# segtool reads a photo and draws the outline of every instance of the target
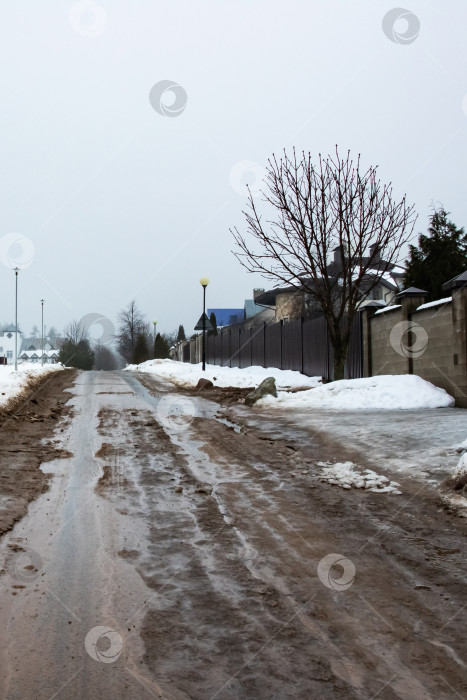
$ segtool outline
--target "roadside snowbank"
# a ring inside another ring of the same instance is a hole
[[[318,462],[316,465],[322,467],[320,478],[321,480],[341,487],[345,489],[351,489],[352,486],[376,493],[386,493],[401,494],[399,482],[390,481],[387,477],[378,474],[370,469],[366,469],[361,473],[353,462],[348,461],[346,462],[331,464],[327,462]]]
[[[262,406],[272,405],[281,407],[286,406],[297,408],[320,408],[340,410],[371,409],[424,409],[454,406],[454,399],[444,390],[439,388],[415,375],[382,375],[376,377],[337,381],[309,390],[293,394],[279,392],[277,399],[269,395],[256,403]]]
[[[0,365],[0,406],[4,405],[11,399],[18,395],[27,386],[30,379],[56,371],[64,369],[61,364],[51,364],[43,366],[37,363],[22,363],[18,365],[18,372],[15,372],[14,365]]]
[[[206,365],[206,371],[202,372],[202,363],[196,364],[183,363],[167,359],[162,360],[152,360],[136,365],[129,365],[125,369],[131,371],[141,371],[155,374],[177,385],[185,387],[195,387],[201,377],[211,380],[218,387],[235,387],[239,388],[256,387],[266,378],[271,376],[275,378],[277,387],[282,389],[302,387],[312,388],[321,384],[321,377],[308,377],[297,371],[285,370],[274,368],[264,368],[256,366],[242,369],[236,368],[223,367],[216,365]]]

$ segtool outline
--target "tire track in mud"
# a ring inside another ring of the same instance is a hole
[[[119,422],[123,418],[108,412],[101,416],[100,431],[104,442],[119,423],[119,434],[132,435],[131,439],[105,450],[105,459],[112,468],[112,456],[118,453],[120,462],[125,459],[122,451],[133,455],[132,462],[138,464],[139,474],[124,475],[129,482],[129,497],[125,494],[119,507],[134,498],[140,487],[144,487],[150,541],[145,551],[132,547],[119,553],[132,562],[154,595],[143,611],[142,637],[146,647],[145,661],[163,688],[173,689],[183,697],[198,698],[214,697],[223,687],[220,697],[268,697],[293,683],[292,697],[303,697],[314,691],[322,696],[323,684],[330,684],[329,698],[347,686],[332,674],[326,655],[317,649],[303,661],[303,648],[310,648],[310,631],[306,628],[275,587],[266,582],[253,571],[249,555],[232,524],[228,523],[211,491],[212,485],[196,478],[190,470],[187,457],[171,440],[150,413],[126,411],[125,416],[126,428]],[[110,478],[108,469],[97,488],[105,488],[104,494],[114,500],[118,477],[114,468]],[[310,591],[302,590],[300,606],[305,610]]]
[[[250,643],[239,645],[234,638],[240,633],[231,620],[232,608],[216,621],[232,633],[232,654],[216,661],[224,674],[235,672],[230,660],[242,658],[239,674],[215,696],[212,668],[206,655],[197,648],[185,619],[177,623],[178,636],[190,640],[190,654],[198,654],[193,677],[179,686],[191,697],[270,697],[277,693],[285,697],[370,697],[379,692],[383,698],[451,698],[453,687],[462,692],[466,687],[460,651],[463,647],[463,586],[465,582],[465,524],[449,517],[445,510],[440,509],[437,495],[432,489],[419,493],[418,483],[405,479],[403,501],[356,491],[349,493],[320,482],[313,472],[313,462],[324,459],[356,459],[354,454],[315,432],[313,442],[291,450],[288,429],[277,432],[282,438],[276,440],[269,424],[266,434],[243,426],[237,431],[214,419],[194,418],[187,435],[170,435],[181,451],[176,462],[199,477],[204,476],[212,493],[209,507],[204,509],[190,499],[198,525],[204,528],[213,542],[209,549],[217,570],[230,580],[235,593],[241,590],[242,611],[248,619],[242,636]],[[174,637],[173,608],[180,600],[162,614],[151,611],[146,618],[146,636],[154,636],[153,651],[164,649],[167,664],[177,672],[174,647],[187,667],[186,650]],[[318,581],[316,567],[322,557],[331,552],[341,552],[357,564],[357,579],[346,592],[329,591]],[[203,620],[201,610],[210,604],[191,589],[188,574],[183,593],[189,594],[184,613],[189,620]],[[317,687],[309,664],[323,661]],[[218,536],[214,527],[225,522],[230,526]],[[164,620],[164,634],[154,632],[158,620]],[[206,581],[195,567],[191,574]],[[187,543],[180,528],[180,545]],[[413,537],[413,533],[426,534],[426,539]],[[212,606],[220,604],[211,596]],[[152,667],[164,668],[162,661]],[[176,541],[168,547],[176,551]],[[209,625],[201,629],[209,635]],[[171,537],[170,528],[163,537]]]

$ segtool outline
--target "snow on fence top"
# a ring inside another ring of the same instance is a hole
[[[390,311],[401,307],[401,305],[392,305],[383,308],[377,311],[376,311],[374,315],[385,313],[388,311]]]
[[[452,297],[448,297],[442,299],[422,304],[416,309],[418,311],[426,309],[440,305],[447,303],[452,302]]]

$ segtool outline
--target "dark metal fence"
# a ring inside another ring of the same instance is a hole
[[[321,376],[327,380],[333,380],[333,350],[330,342],[326,323],[323,317],[313,319],[267,324],[254,328],[245,329],[243,325],[232,326],[219,330],[218,335],[206,337],[206,361],[211,364],[243,368],[251,366],[273,367],[281,369],[297,370],[308,376]],[[354,321],[345,372],[347,378],[363,377],[362,340],[362,331],[361,314],[358,312]]]

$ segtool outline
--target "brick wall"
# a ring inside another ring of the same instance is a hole
[[[455,398],[457,406],[467,407],[467,289],[462,287],[451,290],[453,300],[423,309],[418,309],[425,301],[423,294],[401,294],[398,300],[400,307],[380,313],[375,313],[375,309],[368,309],[364,312],[363,329],[364,376],[372,376],[380,374],[415,374],[444,389]]]

